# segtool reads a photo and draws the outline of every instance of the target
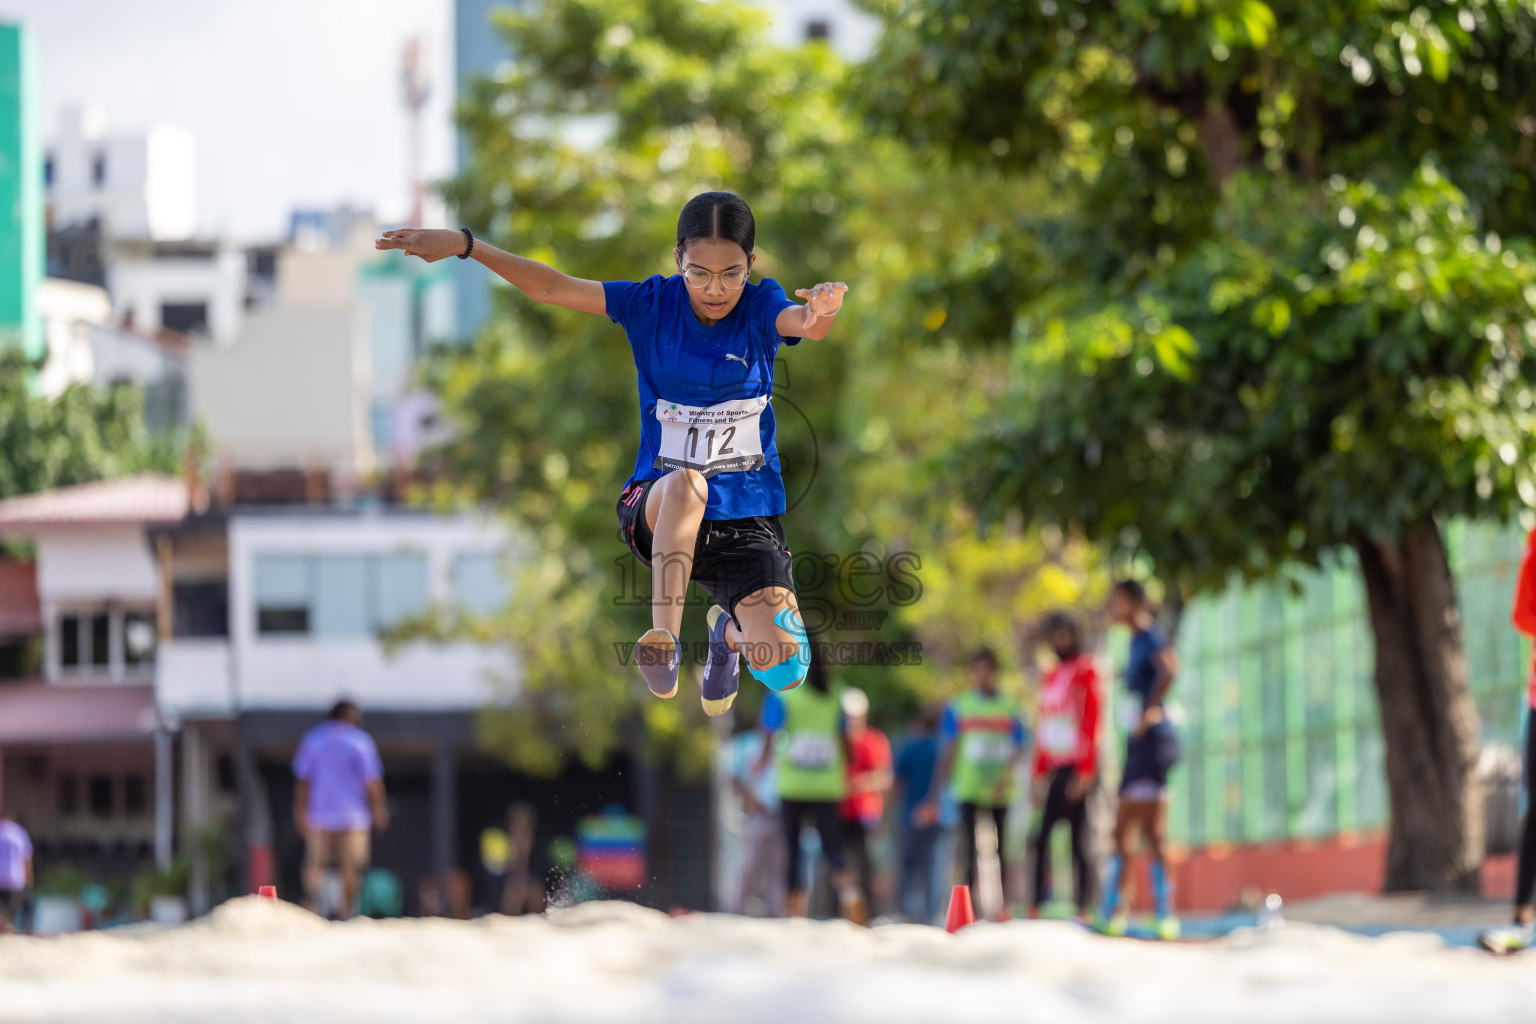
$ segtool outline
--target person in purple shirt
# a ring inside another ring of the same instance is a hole
[[[294,802],[296,824],[306,843],[303,877],[307,902],[311,909],[317,909],[325,871],[332,866],[340,870],[344,902],[338,916],[349,917],[357,900],[360,876],[370,857],[370,828],[382,834],[389,822],[379,754],[371,736],[360,728],[361,712],[353,702],[344,699],[333,708],[327,721],[309,731],[301,742],[292,766],[296,780]]]
[[[11,933],[21,912],[26,894],[33,882],[32,847],[28,833],[20,824],[7,818],[0,818],[0,933]]]

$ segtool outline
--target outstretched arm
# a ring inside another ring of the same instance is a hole
[[[781,311],[776,321],[777,332],[784,337],[795,337],[820,340],[826,337],[843,302],[848,286],[842,282],[822,282],[809,289],[797,289],[795,295],[807,300],[805,306],[790,306]]]
[[[562,306],[598,315],[606,315],[605,293],[601,282],[572,277],[544,264],[501,250],[476,237],[470,258],[481,263],[535,301]],[[468,243],[463,231],[448,229],[398,229],[384,232],[375,244],[378,250],[400,249],[429,263],[460,255]]]

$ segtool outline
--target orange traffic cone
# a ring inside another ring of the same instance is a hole
[[[263,898],[277,900],[277,888],[273,885],[261,885],[258,890],[258,895]]]
[[[976,920],[969,885],[957,885],[953,887],[945,928],[947,932],[954,933],[962,928],[975,923]]]

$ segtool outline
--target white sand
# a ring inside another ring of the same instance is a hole
[[[863,931],[841,923],[773,922],[706,914],[677,919],[622,903],[589,904],[542,918],[488,918],[473,922],[421,920],[327,924],[291,904],[247,898],[225,904],[204,920],[174,930],[150,928],[43,939],[0,938],[0,1022],[402,1022],[560,1021],[793,1024],[829,1021],[1231,1022],[1496,1021],[1536,1020],[1536,956],[1497,960],[1469,950],[1448,949],[1430,935],[1402,933],[1372,940],[1317,926],[1293,924],[1274,934],[1243,933],[1209,945],[1165,945],[1099,938],[1065,923],[1032,922],[976,926],[952,937],[936,929],[902,925]]]

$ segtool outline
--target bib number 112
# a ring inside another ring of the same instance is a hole
[[[717,451],[714,447],[714,442],[717,431],[712,428],[703,432],[705,447],[704,461],[708,462],[718,456],[733,454],[735,450],[730,446],[736,432],[736,426],[728,426],[720,434],[721,446]],[[698,426],[690,426],[687,430],[688,455],[690,459],[696,459],[698,455],[700,432]]]

